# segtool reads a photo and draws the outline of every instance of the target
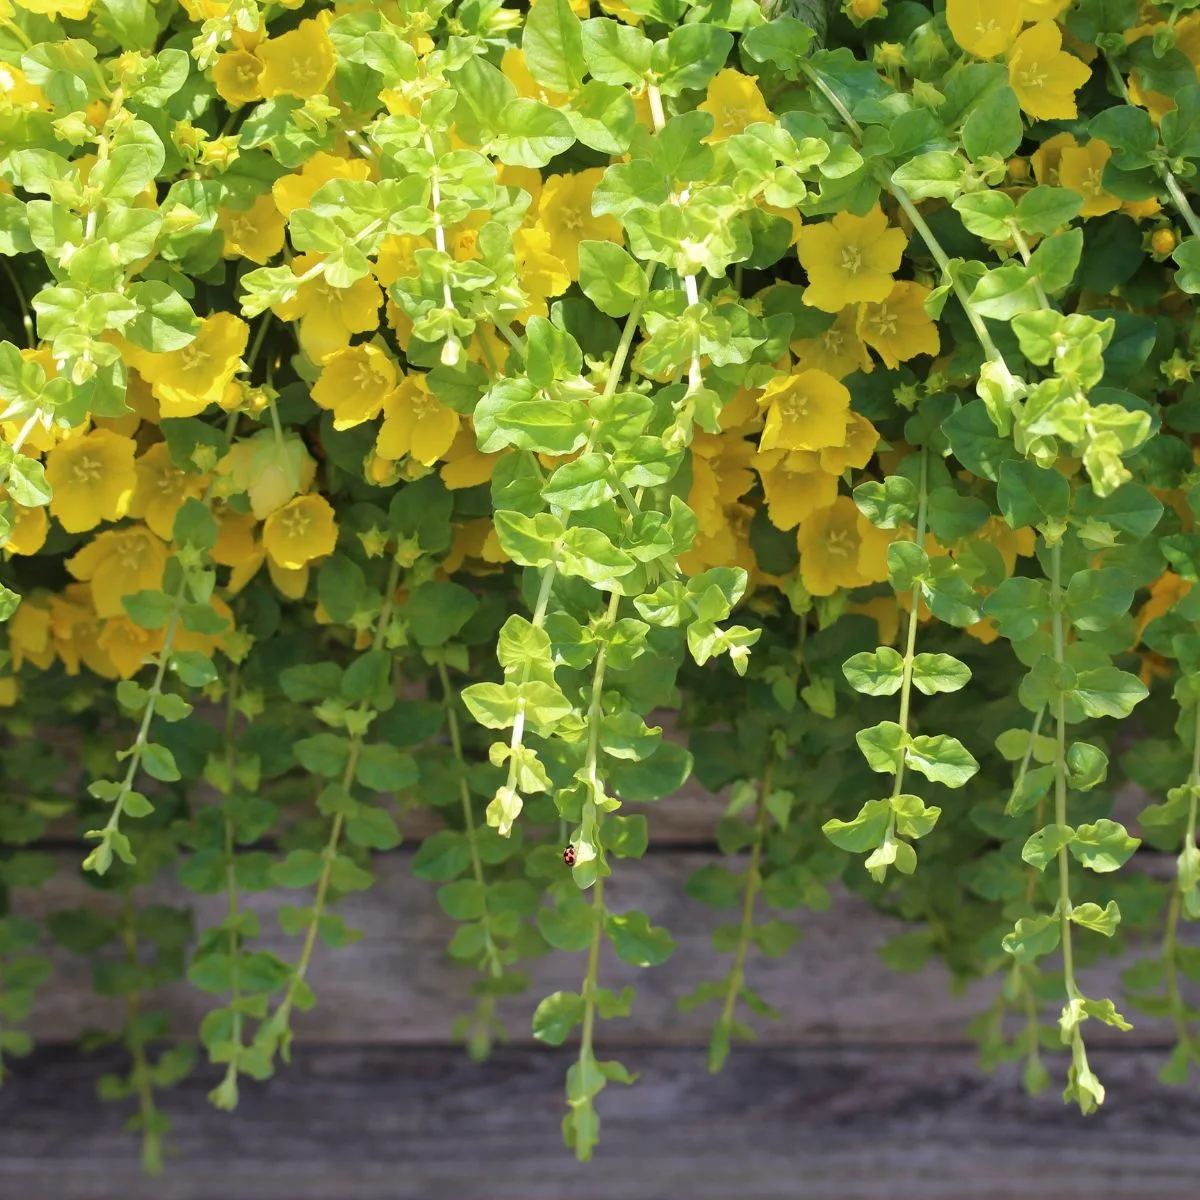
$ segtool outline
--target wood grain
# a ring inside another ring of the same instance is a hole
[[[772,960],[751,952],[747,979],[781,1014],[779,1021],[755,1020],[761,1038],[773,1044],[868,1041],[881,1043],[965,1041],[968,1019],[992,1001],[996,980],[981,981],[962,995],[951,995],[947,971],[936,965],[916,974],[897,974],[879,961],[878,948],[905,927],[878,914],[857,896],[838,890],[828,912],[794,914],[805,936],[784,957]],[[379,857],[374,888],[347,898],[341,910],[349,922],[365,932],[362,941],[335,951],[318,946],[308,977],[319,998],[315,1010],[295,1016],[298,1037],[311,1042],[405,1044],[449,1041],[454,1018],[469,1013],[471,972],[448,959],[444,951],[456,925],[437,906],[434,886],[413,878],[407,851]],[[664,968],[644,970],[619,962],[606,945],[601,980],[608,986],[636,985],[639,993],[631,1018],[620,1023],[621,1037],[640,1043],[697,1044],[707,1042],[714,1008],[678,1013],[677,1000],[702,980],[723,976],[731,959],[710,949],[710,930],[732,914],[707,909],[685,895],[686,880],[696,868],[719,860],[716,855],[678,851],[653,853],[640,862],[619,862],[607,895],[615,911],[638,908],[672,932],[678,947]],[[98,998],[91,993],[89,961],[56,951],[56,975],[40,995],[29,1027],[38,1040],[65,1041],[92,1027],[120,1025],[120,1002]],[[530,1017],[538,999],[558,989],[579,989],[583,957],[555,952],[531,965],[531,993],[505,1001],[500,1012],[514,1041],[530,1043]],[[58,877],[43,890],[17,894],[16,912],[39,917],[54,909],[84,905],[112,909],[116,900],[84,885],[75,868],[77,856],[64,853]],[[198,898],[168,879],[140,891],[139,904],[195,905],[199,928],[223,916],[224,897]],[[172,1012],[177,1032],[191,1033],[215,1000],[187,985],[166,988],[153,999]],[[280,891],[249,897],[262,916],[265,944],[294,959],[298,941],[282,936],[272,911],[283,903],[298,903],[297,893]],[[1087,995],[1118,995],[1121,961],[1109,960],[1081,974]],[[1136,1031],[1116,1037],[1156,1044],[1171,1039],[1165,1025],[1136,1017]]]
[[[1156,1084],[1157,1055],[1108,1047],[1094,1051],[1094,1065],[1109,1088],[1109,1102],[1086,1120],[1063,1106],[1055,1091],[1028,1099],[1010,1074],[983,1077],[966,1048],[858,1047],[737,1050],[722,1076],[708,1077],[701,1050],[632,1048],[620,1056],[642,1076],[632,1089],[612,1087],[600,1097],[601,1143],[592,1165],[578,1166],[559,1143],[563,1076],[570,1052],[510,1048],[480,1066],[449,1048],[313,1047],[290,1070],[264,1085],[247,1087],[236,1115],[218,1114],[204,1100],[214,1078],[205,1070],[162,1098],[177,1127],[170,1140],[177,1157],[157,1181],[139,1176],[135,1142],[120,1132],[120,1107],[95,1101],[92,1080],[117,1058],[92,1063],[69,1051],[39,1051],[0,1092],[0,1195],[27,1200],[799,1200],[1164,1200],[1194,1196],[1200,1164],[1200,1095]]]

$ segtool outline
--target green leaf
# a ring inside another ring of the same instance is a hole
[[[522,33],[522,45],[526,65],[532,75],[543,87],[559,93],[572,94],[581,86],[585,70],[582,27],[568,0],[543,0],[530,8],[526,16]]]
[[[1056,857],[1060,849],[1070,844],[1075,834],[1073,827],[1051,823],[1038,830],[1027,839],[1021,853],[1022,860],[1043,872],[1047,864]]]
[[[880,482],[873,481],[857,485],[852,494],[859,511],[876,527],[893,530],[902,524],[910,524],[915,521],[918,497],[916,484],[905,476],[893,475]]]
[[[935,150],[917,155],[892,173],[892,181],[903,189],[913,201],[930,198],[953,200],[962,190],[966,164],[958,154],[942,150]]]
[[[1071,789],[1079,791],[1088,791],[1104,781],[1107,776],[1108,758],[1104,751],[1087,743],[1077,742],[1071,744],[1067,753],[1068,783]]]
[[[941,692],[954,692],[962,689],[971,679],[971,669],[948,653],[920,653],[914,657],[912,669],[912,682],[925,696]]]
[[[876,696],[892,695],[900,689],[903,679],[903,658],[894,648],[883,646],[872,652],[861,652],[853,656],[844,663],[842,669],[846,679],[855,690],[864,694]]]
[[[532,1029],[533,1035],[538,1041],[557,1046],[564,1043],[578,1024],[582,1021],[585,1007],[582,996],[577,993],[558,991],[544,998],[539,1004],[533,1016]]]
[[[1097,632],[1108,628],[1120,621],[1131,609],[1137,581],[1120,568],[1095,568],[1082,570],[1071,576],[1066,592],[1064,610],[1067,618],[1076,628],[1088,632]]]
[[[1113,936],[1120,922],[1121,915],[1115,900],[1109,900],[1103,909],[1097,903],[1089,902],[1072,906],[1070,918],[1074,923],[1109,937]]]
[[[122,597],[122,606],[126,613],[135,624],[147,629],[160,629],[167,625],[174,606],[172,599],[160,591],[143,590],[136,593]]]
[[[669,34],[665,42],[655,42],[651,56],[651,66],[658,79],[658,86],[664,96],[676,96],[686,90],[704,90],[710,80],[725,63],[733,46],[733,36],[729,31],[712,25],[696,23],[677,26]]]
[[[543,499],[554,508],[576,512],[597,507],[610,501],[616,493],[611,480],[610,458],[599,452],[584,455],[557,468],[542,488]]]
[[[1070,486],[1066,478],[1056,470],[1042,468],[1028,461],[1007,462],[1001,467],[997,495],[998,505],[1010,527],[1038,526],[1065,518],[1070,504]]]
[[[1048,587],[1043,581],[1020,577],[1013,577],[1002,582],[982,603],[982,613],[997,623],[1001,635],[1015,643],[1032,637],[1042,625],[1050,619]]]
[[[1049,236],[1062,226],[1066,225],[1077,216],[1083,205],[1083,197],[1069,189],[1040,185],[1024,193],[1017,204],[1016,213],[1017,222],[1023,233]]]
[[[1058,945],[1061,935],[1060,923],[1057,917],[1047,914],[1018,919],[1013,931],[1002,938],[1003,948],[1021,963],[1030,963],[1052,952]]]
[[[989,241],[1006,242],[1012,235],[1011,222],[1015,219],[1016,207],[1012,198],[1002,191],[981,191],[966,194],[957,198],[953,204],[968,231]]]
[[[906,763],[932,781],[941,783],[953,788],[962,787],[979,769],[978,762],[958,739],[948,735],[920,735],[912,739],[906,751]]]
[[[181,776],[172,753],[167,747],[153,743],[148,743],[143,747],[142,758],[142,765],[145,770],[152,778],[166,782],[171,782],[179,780]]]
[[[46,480],[42,463],[34,459],[18,454],[9,462],[7,475],[4,485],[9,495],[18,504],[27,509],[48,505],[52,497],[52,490]]]
[[[970,304],[981,316],[1001,321],[1010,321],[1019,314],[1038,308],[1040,304],[1030,268],[1017,264],[1010,264],[986,272],[975,286],[970,296]]]
[[[1024,126],[1017,96],[1010,86],[1001,86],[982,98],[972,109],[963,125],[961,134],[965,150],[973,161],[986,157],[1004,159],[1014,154],[1024,136]]]
[[[341,775],[344,771],[350,755],[350,742],[347,738],[331,733],[320,733],[294,743],[293,749],[297,760],[309,772],[327,778],[333,778]]]
[[[579,244],[579,283],[585,294],[603,313],[614,318],[625,317],[646,295],[645,274],[634,259],[621,247],[612,242],[584,241]]]
[[[451,830],[442,830],[424,839],[413,858],[412,869],[417,878],[433,882],[445,882],[455,879],[470,867],[471,861],[470,843],[464,834]]]
[[[506,165],[536,168],[545,166],[553,158],[567,151],[575,143],[575,135],[570,122],[564,113],[538,101],[518,96],[508,104],[499,115],[498,125],[499,131],[492,143],[497,158]]]
[[[1160,132],[1165,149],[1170,156],[1176,158],[1200,158],[1200,85],[1194,84],[1174,92],[1171,97],[1176,106],[1164,114],[1160,123]]]
[[[1086,716],[1123,718],[1129,715],[1133,708],[1148,695],[1148,690],[1138,677],[1113,667],[1106,667],[1079,672],[1075,688],[1067,695],[1075,701]]]
[[[849,822],[834,818],[825,822],[822,827],[823,834],[838,848],[854,853],[863,853],[874,848],[882,842],[889,823],[891,808],[890,801],[879,799],[865,801],[856,817]]]
[[[1049,236],[1039,245],[1030,258],[1029,270],[1040,282],[1045,292],[1052,295],[1065,290],[1073,281],[1083,251],[1083,230],[1076,228]]]
[[[896,773],[908,737],[900,725],[891,721],[883,721],[872,727],[858,731],[856,735],[857,743],[872,770],[881,773]]]
[[[460,584],[449,581],[431,580],[414,589],[404,608],[410,638],[420,647],[440,647],[458,635],[477,610],[479,601],[470,590]]]
[[[1097,873],[1106,873],[1118,870],[1129,858],[1140,844],[1140,839],[1132,837],[1120,823],[1106,818],[1095,822],[1079,826],[1070,847],[1072,854],[1085,866]]]
[[[896,829],[903,836],[918,839],[931,832],[941,812],[939,806],[926,806],[919,796],[909,794],[902,794],[891,798],[890,803],[896,815]]]
[[[608,914],[605,919],[605,930],[620,958],[635,966],[646,967],[659,965],[669,957],[675,948],[674,940],[665,928],[652,926],[644,912],[635,911],[624,914]]]
[[[418,781],[419,775],[418,765],[412,755],[387,744],[376,744],[362,747],[356,767],[355,779],[363,786],[377,792],[394,792],[410,786]]]

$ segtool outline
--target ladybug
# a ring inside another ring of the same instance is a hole
[[[573,867],[576,862],[576,852],[575,848],[572,844],[568,844],[562,851],[562,860],[567,867]]]

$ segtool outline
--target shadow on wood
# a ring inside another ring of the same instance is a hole
[[[121,1112],[94,1099],[94,1079],[110,1062],[85,1060],[71,1050],[46,1048],[18,1067],[0,1095],[0,1195],[27,1200],[783,1200],[1071,1200],[1157,1200],[1194,1195],[1200,1164],[1200,1095],[1155,1082],[1160,1053],[1098,1047],[1094,1064],[1110,1088],[1110,1104],[1087,1120],[1063,1106],[1055,1091],[1031,1100],[1010,1075],[984,1077],[967,1048],[737,1049],[722,1076],[708,1077],[702,1049],[630,1048],[621,1057],[643,1076],[632,1090],[611,1086],[600,1099],[602,1139],[593,1164],[578,1166],[559,1143],[563,1077],[570,1051],[502,1049],[486,1064],[473,1064],[457,1049],[433,1047],[308,1047],[293,1067],[265,1085],[248,1086],[235,1116],[217,1113],[204,1098],[215,1077],[205,1070],[163,1098],[177,1125],[170,1142],[177,1155],[161,1179],[145,1180],[138,1173],[136,1141],[120,1132]]]

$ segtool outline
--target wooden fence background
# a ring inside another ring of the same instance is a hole
[[[667,969],[643,972],[607,957],[605,984],[637,983],[633,1018],[604,1027],[601,1048],[642,1074],[634,1089],[612,1087],[601,1096],[602,1140],[592,1165],[579,1167],[561,1146],[562,1078],[572,1052],[536,1046],[528,1034],[535,999],[558,987],[578,988],[578,957],[554,954],[534,965],[532,994],[507,1006],[511,1042],[480,1066],[449,1040],[452,1021],[469,1009],[468,974],[444,956],[453,925],[438,909],[433,887],[411,877],[409,849],[379,856],[376,887],[342,906],[365,939],[337,952],[318,950],[310,973],[319,1005],[298,1018],[294,1064],[265,1085],[246,1084],[237,1114],[218,1114],[205,1100],[216,1075],[207,1067],[162,1098],[176,1125],[167,1174],[149,1181],[139,1173],[136,1140],[121,1132],[122,1107],[97,1101],[94,1080],[120,1056],[83,1056],[71,1043],[86,1028],[120,1022],[118,1009],[90,995],[88,962],[63,953],[30,1025],[41,1046],[0,1088],[0,1200],[659,1200],[892,1200],[1040,1200],[1195,1197],[1200,1186],[1200,1094],[1155,1082],[1171,1038],[1162,1024],[1140,1020],[1133,1034],[1095,1037],[1094,1064],[1110,1090],[1109,1104],[1091,1119],[1065,1109],[1056,1091],[1030,1100],[1010,1070],[984,1077],[965,1026],[993,995],[990,983],[952,997],[943,969],[902,976],[884,968],[876,951],[899,928],[845,893],[824,914],[803,913],[804,939],[781,960],[752,959],[751,980],[783,1014],[778,1022],[759,1022],[760,1042],[736,1047],[722,1076],[707,1075],[705,1046],[712,1012],[678,1013],[676,998],[722,968],[708,945],[711,926],[725,917],[687,899],[682,886],[693,869],[718,857],[706,842],[723,801],[690,792],[655,806],[651,824],[659,840],[640,863],[619,863],[610,895],[617,907],[641,907],[673,933],[678,946]],[[67,850],[54,885],[20,897],[19,910],[34,915],[59,907],[103,903],[74,873],[80,854]],[[184,986],[161,994],[182,1032],[195,1027],[208,999]],[[214,918],[221,900],[198,900],[165,880],[146,891],[144,902],[196,903],[198,925]],[[1122,964],[1109,962],[1090,973],[1088,994],[1109,994]],[[252,899],[264,913],[286,898],[268,893]],[[1144,869],[1163,869],[1145,854]]]

